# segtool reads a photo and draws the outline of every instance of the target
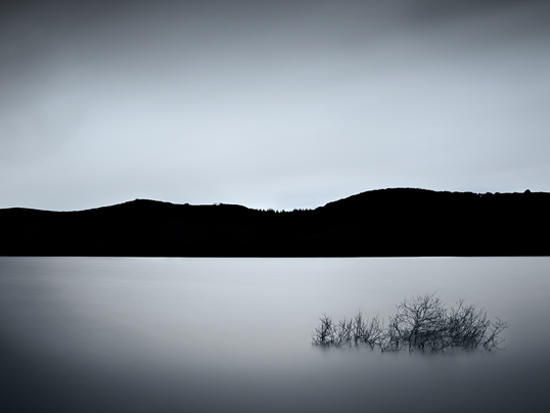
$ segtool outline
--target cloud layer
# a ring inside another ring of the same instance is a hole
[[[145,197],[189,203],[233,202],[255,207],[285,209],[312,207],[355,192],[382,187],[409,186],[451,190],[491,191],[550,190],[549,147],[547,114],[550,108],[550,38],[548,26],[549,1],[483,1],[445,2],[432,0],[255,2],[251,1],[177,1],[133,2],[119,0],[79,2],[7,2],[0,14],[0,207],[21,206],[54,209],[78,209]]]

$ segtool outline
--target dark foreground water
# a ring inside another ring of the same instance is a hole
[[[341,259],[131,259],[109,258],[22,258],[0,257],[0,412],[408,412],[510,412],[545,411],[550,403],[550,258]],[[383,354],[362,348],[324,349],[311,346],[311,334],[322,312],[339,319],[362,310],[364,315],[390,316],[403,297],[435,291],[449,306],[460,298],[487,310],[490,317],[498,315],[509,322],[504,351],[433,355],[416,353]]]

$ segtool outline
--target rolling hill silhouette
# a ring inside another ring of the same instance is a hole
[[[184,205],[150,200],[136,200],[117,205],[75,212],[58,212],[19,208],[0,209],[0,255],[43,256],[205,256],[213,257],[380,256],[475,256],[550,255],[550,244],[547,239],[550,228],[550,193],[485,193],[438,192],[424,189],[396,188],[364,192],[314,209],[277,212],[251,209],[237,205]]]

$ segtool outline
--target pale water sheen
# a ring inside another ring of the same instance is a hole
[[[550,258],[233,259],[62,258],[22,258],[0,257],[0,342],[2,373],[0,412],[241,412],[509,412],[545,410],[550,401]],[[509,322],[504,352],[429,355],[417,353],[384,354],[366,349],[323,349],[311,346],[311,334],[323,312],[337,319],[361,311],[366,317],[378,314],[386,319],[404,297],[434,291],[449,305],[462,298]]]

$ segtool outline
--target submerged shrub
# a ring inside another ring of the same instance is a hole
[[[403,349],[438,352],[448,349],[459,349],[472,350],[481,347],[487,350],[498,349],[503,340],[500,334],[508,325],[498,317],[493,321],[488,320],[486,312],[471,305],[467,305],[460,299],[455,306],[449,309],[445,308],[440,299],[431,293],[403,300],[398,306],[396,314],[390,317],[388,327],[376,316],[370,320],[363,318],[361,311],[352,319],[344,319],[336,323],[329,317],[325,315],[320,319],[321,323],[313,332],[312,341],[314,345],[325,346],[364,345],[373,349],[377,347],[384,351],[398,351]]]
[[[331,318],[325,315],[320,318],[321,324],[314,330],[314,344],[325,346],[330,346],[336,344],[335,335],[336,337],[336,329]]]

